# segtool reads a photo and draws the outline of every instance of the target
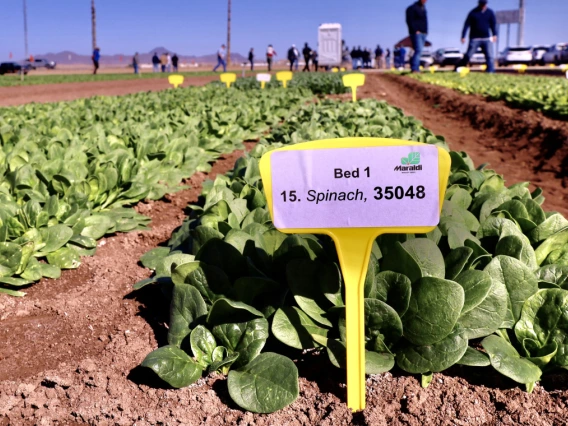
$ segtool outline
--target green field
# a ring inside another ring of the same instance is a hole
[[[430,74],[414,74],[409,76],[420,81],[453,89],[466,94],[478,94],[492,100],[499,100],[505,102],[512,107],[530,110],[537,110],[550,117],[564,120],[568,120],[568,79],[559,78],[496,74],[472,73],[463,78],[457,73],[444,73]]]
[[[33,71],[25,77],[24,81],[21,81],[20,75],[8,74],[0,76],[0,87],[37,85],[47,84],[68,83],[87,82],[110,81],[166,78],[170,74],[162,73],[145,72],[138,75],[117,73],[118,74],[100,74],[96,75],[88,74],[67,74],[45,75],[34,75]],[[196,71],[194,72],[181,72],[175,74],[181,74],[188,78],[200,76],[216,75],[211,71]]]

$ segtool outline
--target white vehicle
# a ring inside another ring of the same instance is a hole
[[[425,52],[421,54],[420,61],[420,65],[425,68],[427,68],[433,65],[434,63],[434,59],[431,53],[429,52]]]
[[[487,64],[486,63],[486,59],[481,47],[478,47],[478,48],[474,54],[470,59],[469,57],[470,64],[475,65]]]
[[[342,24],[332,23],[330,24],[323,24],[318,27],[318,46],[319,66],[328,67],[339,67],[342,63]]]
[[[559,43],[550,47],[550,49],[543,55],[542,62],[544,64],[552,64],[559,65],[563,63],[568,63],[568,43]]]
[[[524,64],[529,65],[533,62],[533,57],[532,52],[530,47],[507,47],[501,54],[498,59],[499,66],[506,66],[514,64]]]
[[[544,54],[550,49],[550,46],[533,46],[532,49],[533,62],[531,63],[534,65],[544,65],[543,58]]]
[[[445,48],[437,50],[434,54],[434,63],[443,67],[448,65],[453,66],[457,65],[463,58],[463,54],[456,48]]]

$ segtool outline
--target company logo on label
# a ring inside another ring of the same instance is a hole
[[[422,169],[420,153],[418,152],[411,152],[408,156],[401,158],[401,165],[394,168],[394,171],[399,171],[405,173],[414,173],[417,171],[421,171]]]

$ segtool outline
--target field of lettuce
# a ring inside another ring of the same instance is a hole
[[[112,98],[95,98],[66,103],[22,106],[0,110],[0,293],[23,297],[22,289],[44,277],[57,279],[61,270],[80,267],[81,256],[93,254],[102,236],[146,228],[149,220],[131,207],[143,199],[155,200],[185,187],[181,183],[198,171],[207,171],[218,157],[242,147],[242,141],[259,140],[253,150],[238,160],[231,171],[204,185],[201,203],[188,205],[188,217],[163,246],[151,250],[139,260],[154,276],[133,285],[137,293],[157,289],[169,311],[167,343],[140,360],[147,377],[157,377],[173,388],[186,387],[212,372],[227,375],[226,387],[233,402],[244,410],[259,413],[274,413],[295,401],[299,394],[298,357],[321,356],[331,369],[345,369],[345,315],[343,282],[333,241],[322,235],[284,235],[274,228],[267,208],[258,163],[264,153],[285,145],[327,138],[354,137],[383,137],[417,141],[451,150],[445,140],[387,103],[369,99],[354,103],[327,99],[322,95],[344,93],[339,75],[300,75],[288,91],[271,85],[260,91],[254,79],[238,80],[234,91],[212,84],[204,88],[190,88]],[[434,374],[458,365],[508,377],[531,393],[543,375],[568,368],[568,220],[558,213],[544,211],[542,190],[529,191],[529,182],[507,186],[505,178],[483,164],[476,167],[466,152],[451,152],[452,169],[439,226],[430,235],[386,235],[376,239],[365,284],[366,373],[372,376],[393,370],[417,376],[426,388]]]
[[[568,120],[568,80],[563,78],[540,77],[519,75],[487,74],[483,73],[471,73],[463,78],[458,73],[443,73],[427,74],[413,74],[411,77],[420,81],[453,89],[466,94],[477,94],[493,100],[500,100],[515,108],[539,111],[552,118],[563,120]]]

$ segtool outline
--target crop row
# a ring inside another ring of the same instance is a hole
[[[0,292],[18,296],[24,295],[16,288],[28,285],[44,277],[58,278],[62,269],[77,268],[80,263],[80,256],[94,254],[98,240],[105,235],[145,228],[149,220],[128,207],[144,199],[160,199],[167,193],[182,189],[181,181],[199,171],[208,171],[211,163],[223,153],[229,153],[242,146],[243,141],[257,139],[277,123],[287,118],[314,95],[309,90],[299,89],[252,93],[210,86],[205,88],[190,88],[117,97],[103,97],[53,104],[32,104],[19,107],[2,109],[0,115]]]
[[[219,371],[228,375],[228,391],[233,400],[244,409],[256,412],[271,412],[286,406],[298,396],[297,370],[290,358],[299,357],[301,351],[312,350],[326,354],[331,365],[344,369],[346,345],[343,281],[333,242],[324,235],[284,235],[274,228],[268,211],[258,164],[261,154],[283,145],[324,138],[363,136],[402,138],[447,147],[443,139],[432,134],[421,123],[384,103],[372,100],[349,103],[328,100],[306,105],[259,142],[250,154],[238,160],[232,171],[205,186],[202,206],[191,205],[192,213],[167,244],[143,255],[142,264],[155,271],[154,276],[135,285],[136,289],[157,284],[170,307],[168,344],[150,353],[142,363],[170,385],[179,388],[195,382],[205,372]],[[568,221],[559,213],[544,211],[542,190],[529,191],[527,182],[507,187],[502,176],[484,166],[476,168],[465,152],[451,152],[452,169],[439,227],[428,235],[385,235],[376,239],[365,284],[366,373],[375,375],[396,367],[410,374],[420,374],[426,386],[435,373],[457,364],[479,368],[492,367],[531,390],[544,372],[568,366]]]
[[[568,120],[568,80],[561,78],[538,77],[532,76],[514,76],[498,74],[471,73],[462,78],[459,74],[442,72],[433,74],[414,74],[410,76],[420,81],[453,89],[466,94],[477,94],[493,100],[503,101],[513,107],[530,110],[537,110],[550,117],[564,120]]]

